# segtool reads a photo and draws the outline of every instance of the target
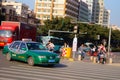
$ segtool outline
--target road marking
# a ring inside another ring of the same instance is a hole
[[[38,77],[45,79],[44,78],[56,79],[65,80],[67,79],[72,80],[81,79],[96,80],[107,79],[112,80],[110,79],[114,80],[118,80],[120,79],[116,77],[118,76],[115,76],[111,77],[108,73],[107,71],[107,74],[100,72],[100,73],[96,71],[97,72],[91,73],[90,72],[92,71],[88,71],[83,72],[83,70],[77,69],[79,70],[75,69],[70,70],[72,69],[59,69],[59,70],[55,68],[55,70],[52,68],[53,69],[49,68],[36,68],[38,69],[34,68],[36,69],[32,68],[32,69],[27,67],[27,68],[19,66],[12,66],[8,68],[2,68],[2,70],[0,70],[0,72],[8,74],[23,75],[24,77],[29,76],[34,76],[31,78]],[[86,73],[84,72],[88,72]]]
[[[8,78],[0,77],[0,80],[18,80],[16,79],[10,78],[12,79]]]
[[[43,78],[34,78],[34,77],[30,77],[30,76],[27,77],[27,76],[23,76],[23,75],[12,75],[12,74],[0,73],[0,76],[10,77],[10,78],[17,78],[17,80],[18,80],[18,78],[21,78],[25,80],[25,79],[29,79],[29,80],[48,80]],[[11,80],[14,80],[14,79],[11,79]],[[5,80],[7,80],[6,78]],[[3,78],[4,79],[4,78]],[[8,79],[9,80],[9,79]],[[16,80],[16,79],[15,80]]]

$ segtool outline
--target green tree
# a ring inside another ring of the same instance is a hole
[[[80,41],[82,42],[89,41],[93,42],[98,41],[97,37],[97,35],[100,35],[100,39],[99,41],[103,41],[101,40],[106,39],[108,42],[109,32],[109,28],[101,26],[102,25],[92,24],[88,24],[79,22],[77,23],[71,23],[71,21],[72,19],[68,17],[63,18],[59,18],[58,17],[54,18],[51,20],[48,19],[43,22],[46,24],[38,27],[39,29],[38,34],[44,35],[48,35],[48,31],[50,30],[54,30],[67,31],[73,32],[74,28],[74,26],[76,26],[77,25],[80,32],[79,34],[78,32],[77,36],[79,40]],[[118,30],[112,30],[111,39],[112,45],[119,43],[120,43],[120,31]],[[71,40],[71,42],[74,36],[74,34],[70,34],[66,33],[62,34],[64,33],[51,33],[51,35],[64,38],[64,39],[68,41]],[[80,34],[83,33],[84,33],[87,32],[87,34]]]

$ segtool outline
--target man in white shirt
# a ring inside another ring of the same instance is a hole
[[[50,51],[54,51],[54,48],[55,46],[50,40],[47,45],[47,47]]]

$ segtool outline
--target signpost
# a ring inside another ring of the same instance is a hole
[[[75,59],[77,48],[77,38],[75,33],[75,37],[73,39],[72,52],[73,52],[72,56],[73,54],[73,59]]]

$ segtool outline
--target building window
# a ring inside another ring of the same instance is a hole
[[[37,15],[38,18],[40,18],[40,15]]]
[[[57,10],[52,11],[55,13],[57,13]]]
[[[41,12],[41,9],[38,9],[38,12]]]
[[[44,7],[47,7],[47,4],[44,4]]]
[[[44,12],[47,12],[46,8],[45,10],[44,8]]]
[[[41,4],[38,4],[39,7],[41,7]]]
[[[56,2],[56,0],[53,1]]]

